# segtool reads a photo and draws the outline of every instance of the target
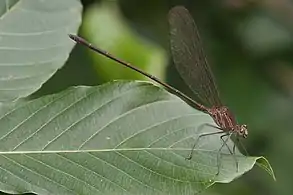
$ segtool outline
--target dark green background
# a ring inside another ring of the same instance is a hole
[[[293,57],[292,37],[293,33],[293,3],[285,0],[258,1],[246,0],[202,0],[178,1],[156,0],[123,0],[110,2],[117,2],[122,15],[121,20],[125,21],[133,31],[146,40],[163,48],[169,53],[167,17],[168,10],[175,5],[185,5],[190,11],[199,27],[208,57],[218,84],[222,100],[232,109],[240,123],[247,123],[249,130],[249,136],[244,142],[250,155],[264,156],[269,160],[275,172],[277,179],[276,183],[263,171],[257,168],[229,184],[216,185],[204,193],[209,194],[258,194],[293,194],[292,180],[293,170],[293,119],[293,69],[292,65]],[[54,75],[35,95],[36,96],[60,91],[72,85],[96,85],[106,81],[105,75],[95,68],[104,65],[90,55],[88,50],[78,46],[73,50],[67,64]],[[173,67],[171,57],[169,57],[169,65],[166,70],[167,82],[183,90],[188,92],[186,87]],[[99,6],[100,1],[83,1],[84,7],[84,13],[93,6]],[[140,50],[135,50],[128,54],[127,60],[139,64],[139,59],[135,59]],[[137,78],[137,75],[130,71],[118,77],[114,69],[114,78]],[[88,29],[82,27],[79,34],[90,39]],[[127,47],[132,47],[119,44],[115,46],[115,51],[119,50],[123,51]],[[103,28],[98,22],[96,28]],[[151,66],[161,66],[159,63]],[[111,75],[108,80],[113,79]]]

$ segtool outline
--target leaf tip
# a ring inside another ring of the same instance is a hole
[[[272,167],[269,162],[265,157],[262,156],[258,158],[256,162],[257,165],[261,168],[265,170],[274,180],[275,182],[276,180],[276,178],[273,170]]]

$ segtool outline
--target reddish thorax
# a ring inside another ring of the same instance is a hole
[[[245,137],[247,136],[247,132],[246,125],[239,125],[235,119],[235,118],[232,112],[225,106],[213,106],[212,108],[208,108],[207,110],[208,114],[212,117],[215,122],[221,129],[222,130],[228,132],[235,132],[241,136]]]

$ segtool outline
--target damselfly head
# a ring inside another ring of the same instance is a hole
[[[243,124],[244,125],[240,125],[239,135],[243,137],[243,138],[247,138],[248,134],[247,125]]]

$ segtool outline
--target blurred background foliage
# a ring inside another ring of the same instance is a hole
[[[221,94],[222,100],[232,109],[240,123],[246,123],[249,128],[249,138],[244,142],[250,154],[267,157],[273,167],[277,178],[276,183],[266,174],[257,168],[230,184],[216,185],[204,193],[207,194],[256,194],[293,194],[293,167],[293,97],[293,2],[288,0],[174,0],[149,0],[145,1],[135,0],[112,0],[96,1],[84,0],[83,24],[80,30],[80,35],[86,38],[96,45],[120,58],[130,62],[159,77],[189,94],[189,91],[173,67],[169,49],[167,13],[170,8],[175,5],[183,5],[189,9],[199,27],[207,55],[217,81]],[[78,46],[74,49],[66,65],[55,74],[35,95],[41,95],[57,92],[73,85],[97,85],[115,79],[146,79],[132,71],[128,70],[109,60],[97,55],[82,47]]]

